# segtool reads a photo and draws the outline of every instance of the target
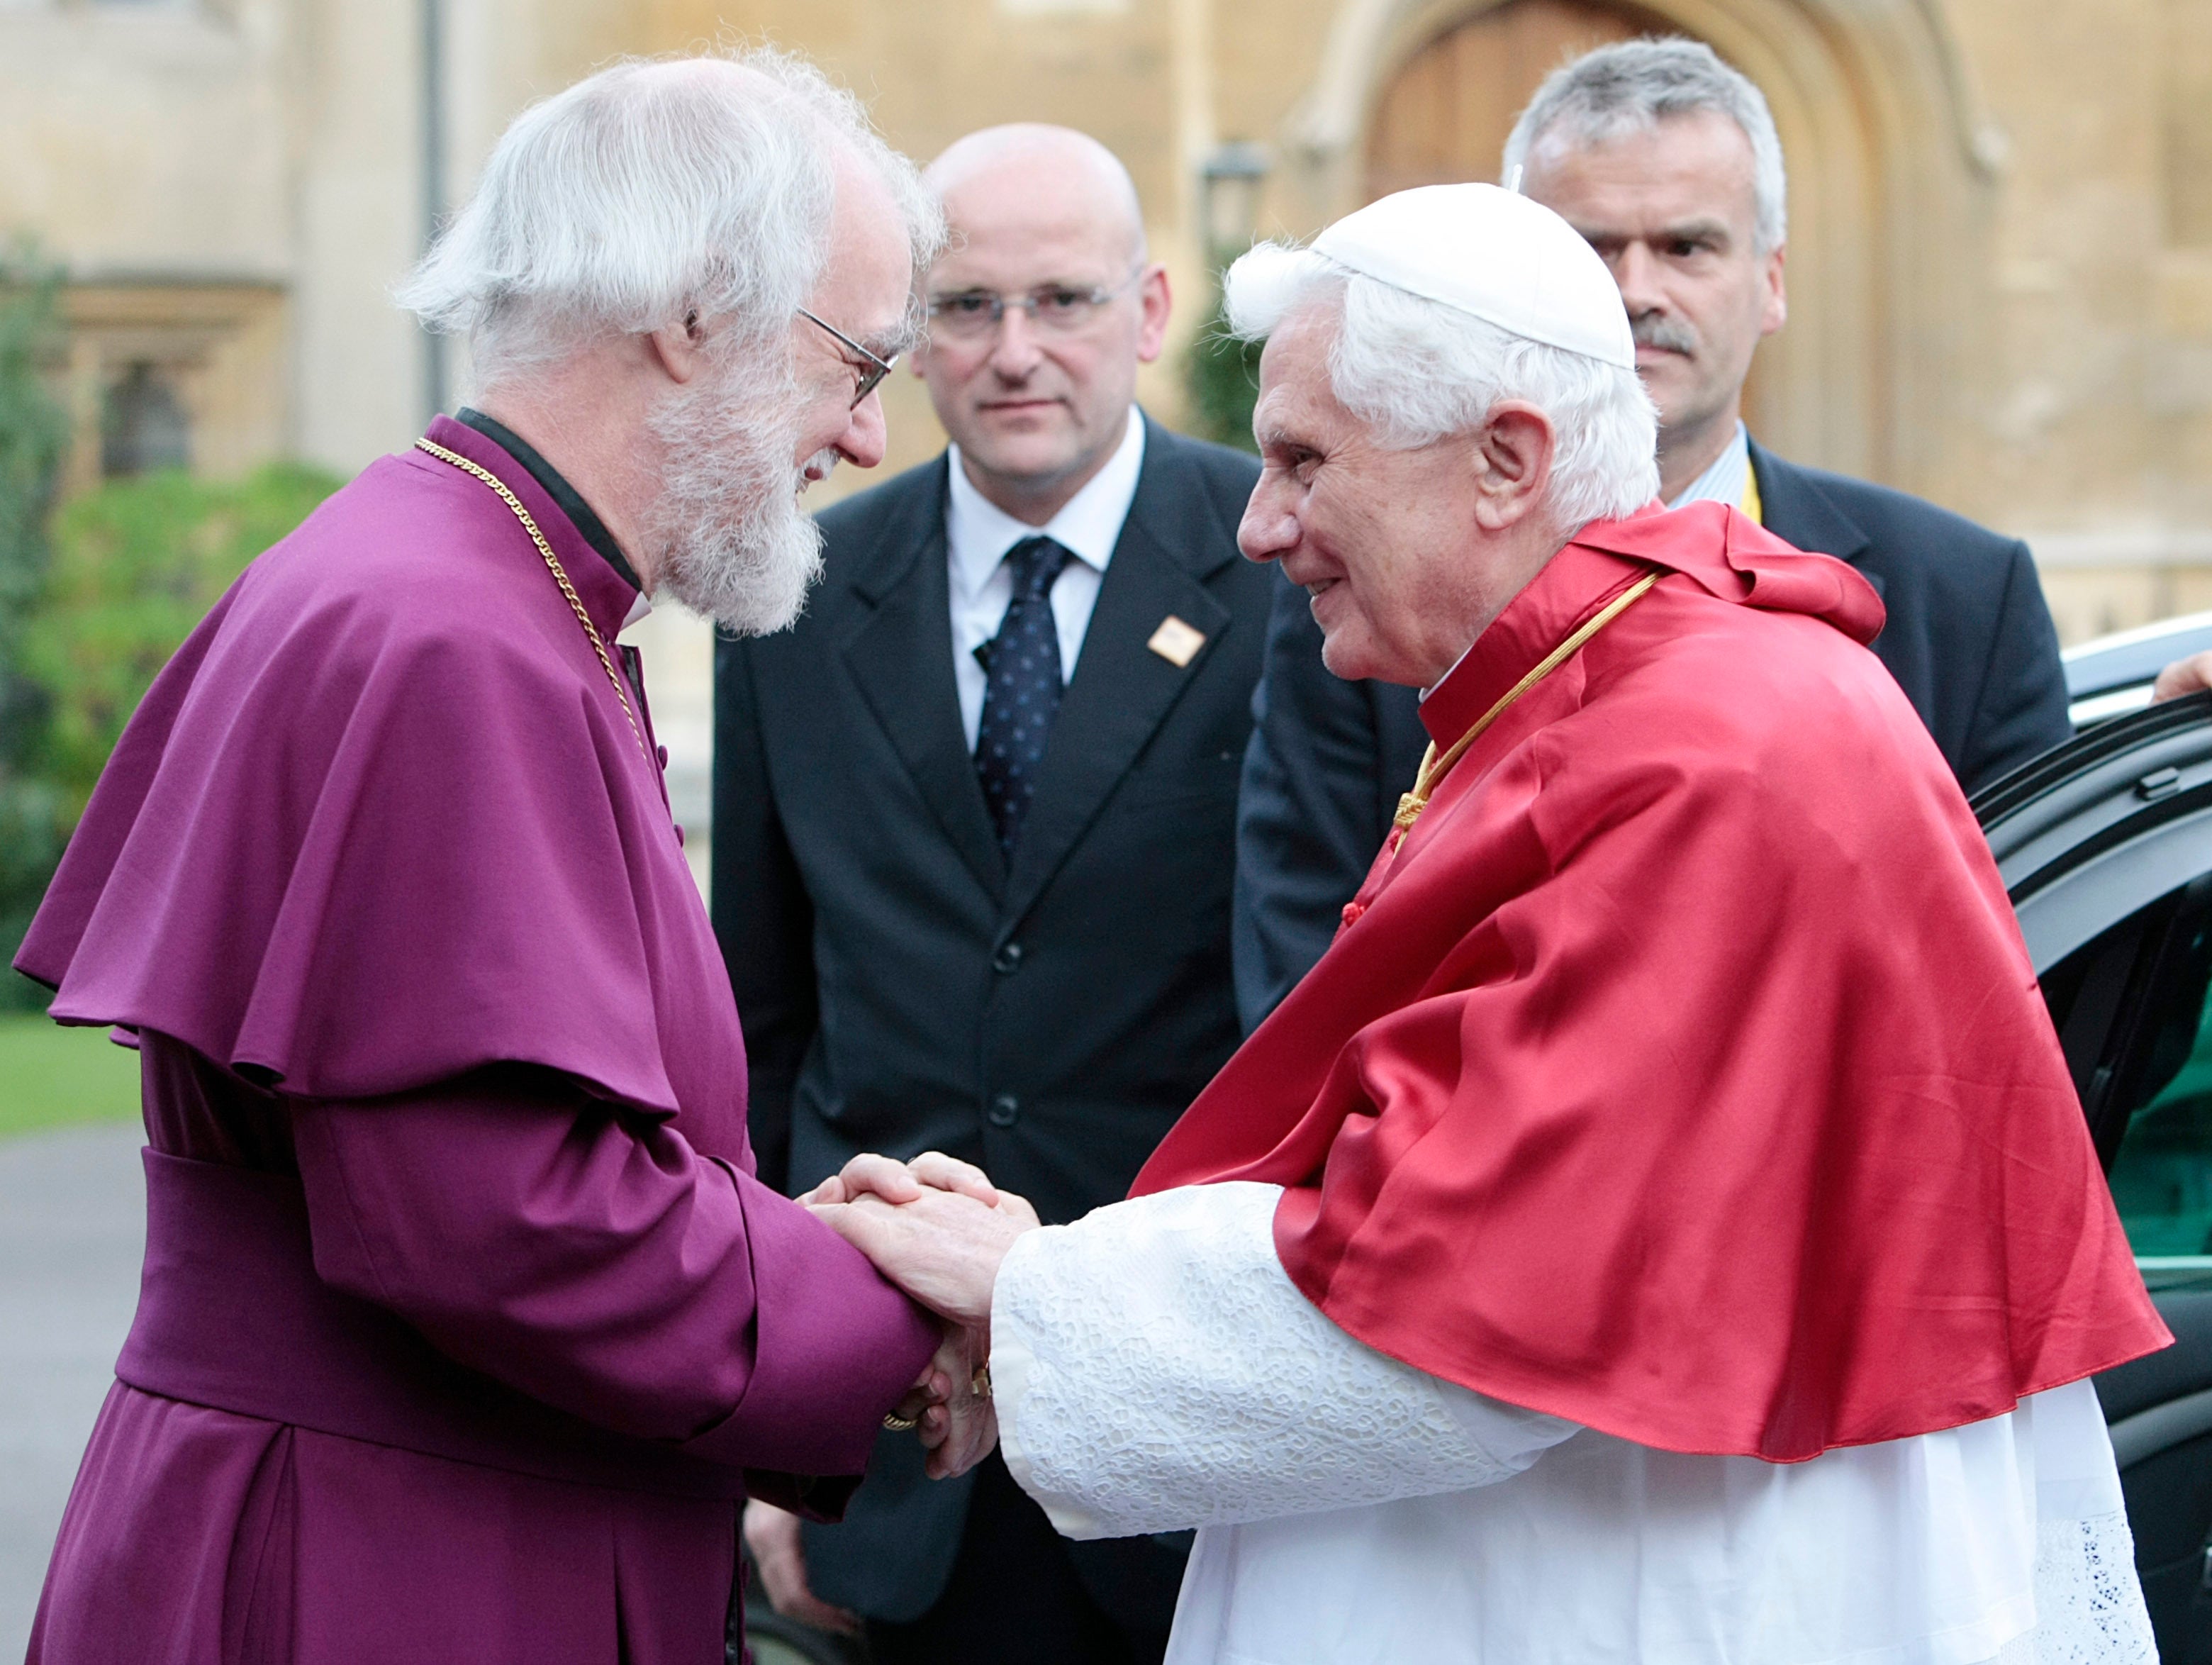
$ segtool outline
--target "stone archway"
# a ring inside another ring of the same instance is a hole
[[[1511,0],[1450,26],[1401,61],[1377,94],[1364,143],[1361,194],[1370,199],[1419,185],[1498,178],[1498,159],[1515,118],[1545,75],[1557,64],[1599,46],[1654,31],[1657,21],[1647,13],[1595,0]]]
[[[1646,34],[1679,33],[1655,13],[1605,0],[1505,0],[1445,28],[1401,61],[1376,95],[1364,146],[1361,194],[1370,199],[1416,185],[1470,179],[1498,180],[1504,144],[1520,112],[1551,70],[1597,46]],[[1774,425],[1767,409],[1768,354],[1760,353],[1747,385],[1745,410],[1755,431],[1768,434]]]
[[[1761,349],[1751,416],[1763,438],[1792,457],[1942,497],[1943,483],[1977,463],[1966,451],[1984,428],[1957,404],[1968,381],[1955,368],[1985,348],[1988,218],[2001,147],[1980,120],[1936,0],[1644,0],[1632,6],[1594,0],[1339,0],[1318,80],[1285,127],[1282,206],[1319,224],[1444,161],[1455,144],[1461,178],[1496,178],[1498,148],[1525,92],[1565,52],[1633,32],[1677,32],[1705,40],[1759,84],[1772,107],[1790,168],[1790,324]]]

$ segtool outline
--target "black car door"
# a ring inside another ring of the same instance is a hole
[[[1998,861],[2138,1265],[2178,1342],[2175,1347],[2106,1374],[2097,1383],[2119,1461],[2142,1585],[2166,1665],[2212,1665],[2212,694],[2206,693],[2100,725],[1985,791],[1973,804]]]

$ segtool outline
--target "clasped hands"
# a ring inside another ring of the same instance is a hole
[[[933,1151],[904,1164],[876,1154],[858,1157],[799,1200],[866,1255],[884,1275],[944,1322],[944,1339],[918,1381],[896,1407],[896,1415],[915,1422],[933,1479],[958,1475],[981,1461],[997,1442],[997,1426],[987,1370],[992,1297],[999,1267],[1016,1237],[1040,1224],[1034,1210],[1024,1199],[995,1188],[979,1168]]]

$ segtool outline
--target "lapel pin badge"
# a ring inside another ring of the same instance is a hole
[[[1148,648],[1179,669],[1187,666],[1206,641],[1206,635],[1171,613],[1160,624],[1147,641]]]

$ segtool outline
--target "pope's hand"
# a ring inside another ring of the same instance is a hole
[[[949,1383],[949,1389],[923,1408],[918,1418],[917,1435],[927,1453],[926,1471],[931,1479],[949,1479],[968,1472],[990,1453],[997,1440],[995,1409],[981,1369],[988,1353],[988,1338],[977,1331],[951,1324],[932,1364],[931,1374]]]
[[[942,1437],[944,1417],[939,1414],[933,1425],[931,1412],[941,1410],[956,1389],[966,1393],[971,1373],[964,1360],[965,1333],[957,1325],[943,1326],[939,1345],[915,1381],[893,1407],[892,1416],[921,1430],[924,1446],[933,1447]]]
[[[1017,1195],[994,1192],[994,1205],[974,1194],[918,1183],[898,1165],[879,1158],[855,1159],[899,1170],[904,1182],[869,1168],[860,1176],[866,1189],[854,1187],[854,1165],[805,1200],[812,1212],[862,1251],[890,1279],[921,1303],[957,1325],[987,1333],[991,1300],[999,1267],[1016,1238],[1040,1224],[1033,1209]],[[902,1201],[885,1201],[884,1190],[910,1192]],[[843,1188],[837,1194],[852,1200],[824,1200],[832,1184]]]
[[[839,1173],[827,1179],[798,1200],[805,1204],[849,1202],[866,1194],[895,1203],[911,1202],[927,1188],[969,1195],[988,1206],[997,1206],[1002,1194],[979,1167],[932,1150],[903,1164],[890,1158],[871,1153],[853,1158]]]
[[[988,1337],[957,1324],[944,1325],[939,1346],[913,1385],[893,1408],[893,1415],[913,1427],[927,1455],[925,1470],[932,1479],[951,1478],[966,1472],[988,1455],[996,1442],[995,1415],[980,1366],[988,1356]]]

